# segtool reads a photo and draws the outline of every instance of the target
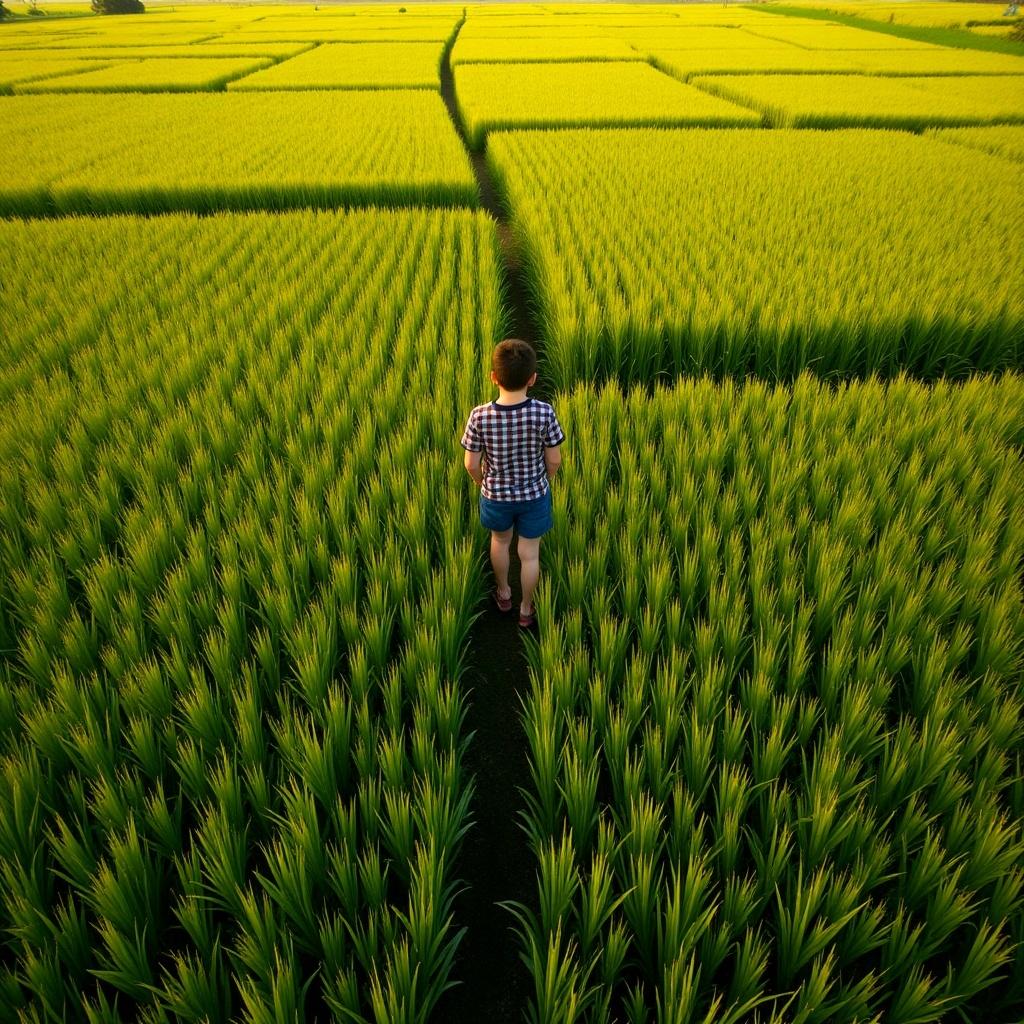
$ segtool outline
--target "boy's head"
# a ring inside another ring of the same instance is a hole
[[[492,358],[491,380],[506,391],[518,391],[532,384],[535,377],[537,358],[535,350],[528,342],[519,339],[509,338],[503,340],[495,347]]]

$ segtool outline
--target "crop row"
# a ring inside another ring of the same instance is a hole
[[[0,127],[0,150],[19,154],[19,175],[0,184],[0,212],[40,213],[50,209],[92,212],[277,208],[350,204],[478,204],[476,187],[468,157],[455,132],[440,96],[423,91],[378,91],[318,93],[50,96],[4,98]]]
[[[1021,248],[1024,202],[1005,161],[965,148],[894,132],[627,130],[498,133],[488,142],[488,160],[511,215],[541,324],[548,375],[560,388],[604,377],[647,383],[659,374],[702,373],[792,378],[808,367],[824,377],[907,371],[925,377],[1021,366],[1024,361],[1024,296],[1005,270],[1005,254]]]
[[[789,387],[692,381],[652,392],[580,387],[556,402],[571,437],[587,437],[586,458],[568,460],[554,495],[554,528],[546,541],[549,561],[537,602],[542,636],[531,649],[531,688],[523,708],[532,771],[525,820],[537,866],[537,911],[513,905],[534,987],[532,1021],[839,1024],[1021,1019],[1024,1008],[1024,791],[1021,787],[1024,655],[1024,490],[1019,447],[1024,435],[1024,377],[1009,375],[960,385],[870,381],[833,388],[805,375]]]
[[[10,266],[0,282],[0,459],[5,468],[0,501],[0,869],[0,1019],[271,1021],[319,1019],[424,1021],[449,980],[460,932],[452,923],[453,862],[468,824],[460,656],[479,589],[479,550],[472,537],[464,474],[452,454],[459,412],[482,400],[486,344],[500,331],[494,225],[478,213],[378,212],[84,220],[0,223]]]

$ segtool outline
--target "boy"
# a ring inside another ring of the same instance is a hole
[[[536,382],[536,353],[529,343],[516,339],[504,339],[494,349],[490,379],[499,389],[498,399],[472,409],[461,441],[466,469],[481,490],[479,505],[481,523],[491,531],[490,556],[497,584],[494,600],[502,611],[511,610],[511,590],[508,583],[509,551],[514,526],[518,528],[522,594],[519,618],[520,628],[531,628],[535,621],[532,599],[539,575],[540,537],[552,527],[550,481],[561,464],[560,447],[565,438],[551,405],[526,396],[528,389]]]

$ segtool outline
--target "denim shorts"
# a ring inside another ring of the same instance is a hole
[[[539,498],[522,501],[496,501],[480,495],[479,500],[480,521],[484,527],[492,531],[503,532],[514,526],[518,529],[519,536],[529,539],[538,538],[553,527],[551,489],[546,494]]]

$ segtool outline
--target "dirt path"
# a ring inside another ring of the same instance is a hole
[[[526,743],[520,722],[521,700],[529,685],[528,668],[516,613],[519,601],[519,564],[513,542],[510,581],[513,591],[513,611],[500,613],[489,595],[487,606],[471,630],[465,684],[468,691],[466,729],[473,736],[465,764],[474,777],[473,826],[466,837],[455,873],[465,888],[455,903],[456,925],[467,927],[453,976],[461,981],[438,1004],[432,1019],[450,1024],[520,1024],[532,990],[529,976],[522,962],[512,915],[497,904],[508,899],[536,907],[535,864],[519,822],[524,803],[520,792],[530,784]],[[539,340],[508,219],[500,203],[483,154],[472,154],[467,147],[477,180],[483,209],[495,220],[502,248],[505,299],[511,333],[536,345]],[[457,109],[449,46],[442,59],[441,92],[455,127],[465,146],[465,134]],[[494,581],[487,570],[488,592]]]

